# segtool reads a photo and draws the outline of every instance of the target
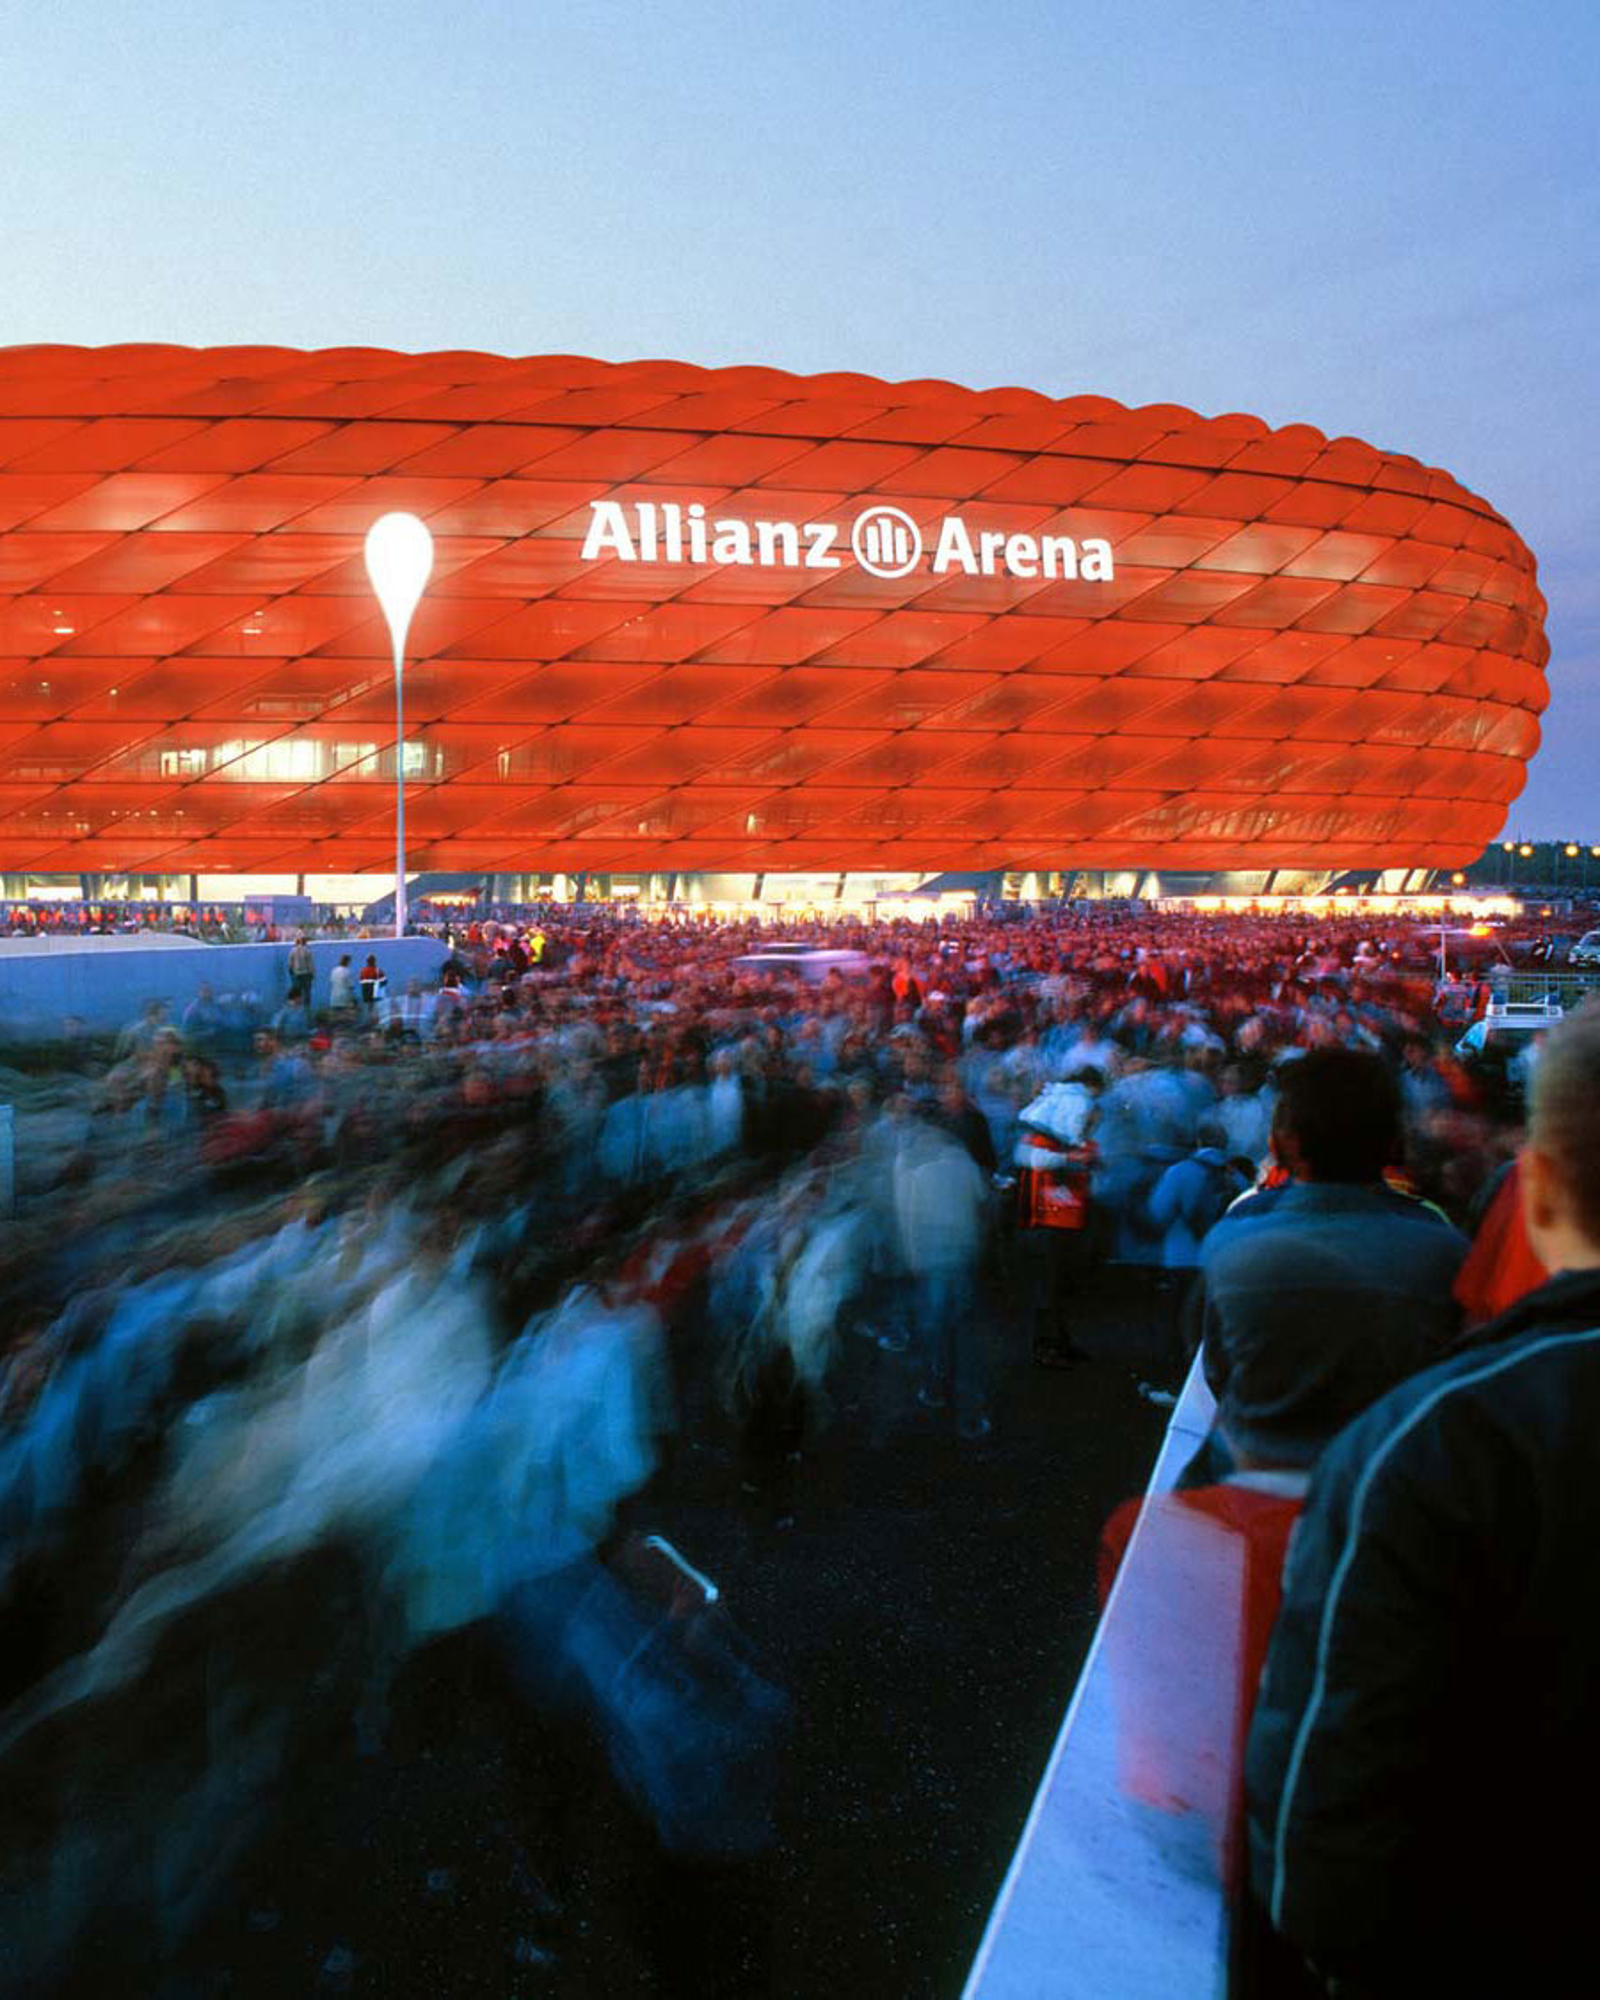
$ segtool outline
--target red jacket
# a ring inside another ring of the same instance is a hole
[[[1548,1274],[1532,1248],[1523,1222],[1519,1163],[1513,1162],[1488,1206],[1452,1289],[1470,1327],[1490,1321],[1546,1281]]]

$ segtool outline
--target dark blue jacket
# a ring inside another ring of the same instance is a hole
[[[1252,1880],[1279,1929],[1319,1962],[1387,1992],[1552,1995],[1600,1990],[1600,1931],[1594,1919],[1592,1834],[1600,1753],[1600,1270],[1556,1278],[1479,1333],[1451,1360],[1407,1381],[1354,1423],[1322,1454],[1288,1560],[1284,1599],[1255,1710],[1247,1758]]]

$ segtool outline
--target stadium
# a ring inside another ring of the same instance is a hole
[[[1310,426],[954,384],[553,356],[132,346],[15,348],[0,354],[0,862],[9,896],[125,881],[131,893],[222,897],[232,882],[312,888],[392,870],[396,758],[403,756],[411,869],[496,877],[508,899],[547,892],[553,876],[744,879],[788,871],[1140,871],[1309,887],[1360,869],[1394,887],[1470,863],[1501,830],[1538,742],[1548,651],[1533,556],[1494,508],[1441,470]],[[434,576],[411,632],[400,749],[386,636],[360,561],[364,530],[396,508],[418,513],[436,538]]]

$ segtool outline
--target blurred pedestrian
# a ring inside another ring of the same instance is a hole
[[[343,953],[330,973],[329,986],[329,1007],[334,1014],[343,1015],[352,1012],[357,1004],[356,981],[352,968],[351,954]]]

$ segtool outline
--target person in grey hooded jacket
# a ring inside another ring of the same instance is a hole
[[[1326,1048],[1285,1067],[1273,1128],[1273,1154],[1289,1179],[1237,1203],[1207,1235],[1186,1316],[1202,1350],[1206,1380],[1217,1400],[1216,1448],[1229,1462],[1307,1468],[1339,1428],[1401,1380],[1443,1356],[1459,1319],[1451,1288],[1468,1245],[1437,1210],[1388,1186],[1382,1177],[1400,1147],[1399,1093],[1382,1059],[1368,1053]]]

